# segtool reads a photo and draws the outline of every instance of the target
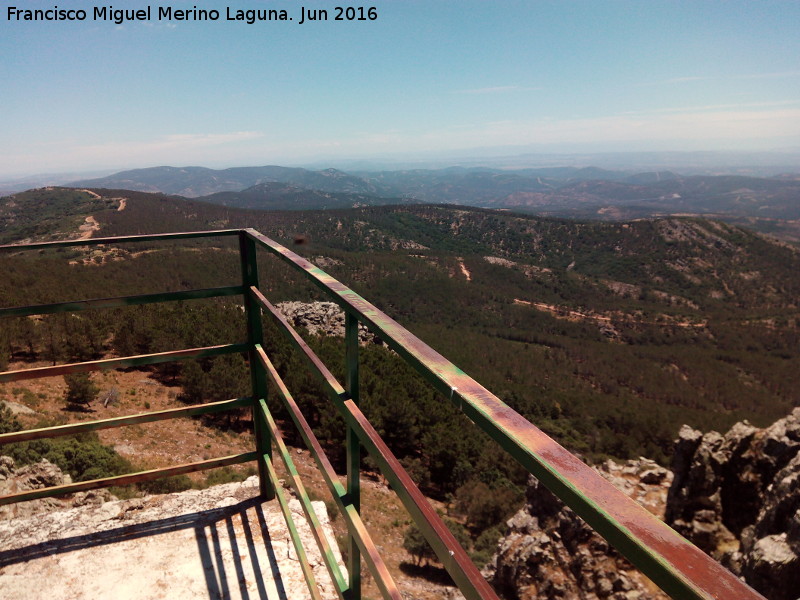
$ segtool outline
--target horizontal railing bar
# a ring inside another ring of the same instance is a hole
[[[7,251],[23,251],[53,248],[108,244],[115,244],[133,242],[161,241],[239,235],[240,229],[225,229],[223,230],[215,230],[203,231],[137,235],[117,236],[96,238],[76,239],[25,244],[14,244],[0,245],[0,252]]]
[[[310,426],[268,357],[261,346],[257,344],[256,349],[259,359],[280,393],[281,398],[299,432],[316,463],[330,491],[340,513],[344,516],[349,532],[355,539],[362,553],[364,560],[384,598],[395,600],[401,600],[401,595],[396,584],[364,524],[359,513],[350,501],[347,493]]]
[[[209,403],[187,407],[176,408],[88,422],[84,422],[44,428],[0,434],[0,446],[11,443],[80,434],[86,432],[177,418],[213,413],[252,405],[252,400],[249,396],[241,398]]]
[[[318,517],[294,463],[284,442],[281,434],[263,398],[259,400],[260,411],[259,416],[264,419],[265,423],[271,432],[286,470],[288,476],[294,488],[321,554],[339,596],[343,600],[347,600],[346,593],[349,587],[320,523]]]
[[[0,497],[0,506],[13,503],[68,494],[83,491],[121,485],[127,485],[177,475],[252,461],[258,458],[257,452],[248,452],[240,454],[179,465],[178,466],[156,469],[106,478],[34,490]]]
[[[96,309],[104,309],[163,302],[210,298],[238,295],[243,293],[243,286],[231,286],[171,292],[87,300],[38,305],[13,307],[0,309],[0,318],[7,317],[19,317]]]
[[[287,501],[284,491],[276,473],[271,459],[268,454],[263,454],[262,459],[266,467],[278,500],[282,512],[289,531],[290,536],[297,555],[298,560],[310,593],[314,600],[322,600],[321,595],[311,568],[301,539],[298,532]]]
[[[134,356],[52,366],[10,371],[0,373],[0,383],[85,372],[132,367],[227,354],[248,352],[248,345],[243,343],[196,348]]]
[[[457,584],[466,598],[476,600],[497,598],[494,592],[448,529],[432,509],[423,495],[368,421],[347,396],[342,387],[323,364],[321,370],[315,366],[321,363],[316,355],[283,318],[278,320],[294,344],[311,363],[314,371],[321,377],[331,399],[367,449],[378,462],[384,475],[394,484],[404,487],[394,489],[439,558],[442,564]],[[274,369],[261,348],[256,347],[266,368],[271,375]],[[259,301],[271,311],[276,309],[262,296]]]
[[[632,500],[576,457],[437,352],[359,295],[302,257],[252,229],[245,232],[261,246],[304,273],[346,311],[368,326],[481,428],[636,566],[672,597],[702,600],[729,598],[763,598],[759,594],[648,511]]]

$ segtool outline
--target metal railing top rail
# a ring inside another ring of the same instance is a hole
[[[613,486],[593,470],[505,404],[485,388],[365,299],[305,259],[274,241],[251,229],[109,237],[0,246],[0,252],[147,241],[158,241],[239,235],[241,253],[247,252],[246,244],[256,245],[266,249],[300,271],[343,308],[348,315],[368,326],[494,440],[666,592],[675,598],[717,599],[762,597],[731,573]],[[253,282],[257,283],[254,257],[243,258],[243,266],[249,272],[242,277],[246,303],[252,303]],[[86,365],[68,365],[41,369],[35,376],[66,373],[75,370],[88,370]],[[386,464],[394,477],[413,485],[399,465]],[[252,366],[259,335],[248,342]],[[117,359],[111,361],[95,361],[107,368],[126,363]],[[132,364],[145,364],[161,360],[149,357],[138,357]],[[25,377],[19,373],[0,375],[0,381]],[[259,447],[258,453],[269,463],[269,449]],[[241,344],[227,347],[232,351],[241,351]],[[237,460],[250,459],[256,454],[247,454]],[[255,399],[264,396],[255,390]],[[358,413],[356,405],[349,406]]]
[[[214,230],[187,232],[179,232],[156,234],[146,234],[77,239],[27,243],[28,244],[10,244],[0,245],[0,252],[7,251],[20,251],[39,250],[53,248],[60,248],[109,244],[116,244],[133,242],[160,241],[204,238],[208,237],[237,236],[243,231],[239,229],[224,229],[222,230]]]

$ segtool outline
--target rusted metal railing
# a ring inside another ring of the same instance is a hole
[[[0,505],[102,487],[131,483],[254,460],[258,463],[261,494],[268,500],[276,496],[285,516],[313,599],[320,596],[273,465],[273,447],[277,449],[321,552],[326,568],[341,600],[361,599],[361,563],[367,566],[383,596],[400,600],[400,593],[360,517],[359,467],[362,446],[377,464],[463,594],[471,600],[496,598],[495,594],[359,408],[358,331],[359,322],[373,331],[470,419],[674,599],[754,599],[762,597],[619,490],[463,372],[369,302],[303,258],[252,229],[247,229],[76,240],[0,247],[0,251],[40,250],[48,248],[238,236],[242,284],[235,286],[0,309],[0,318],[117,307],[158,302],[242,295],[248,334],[246,342],[0,373],[0,383],[102,369],[138,366],[238,352],[248,355],[253,395],[244,398],[77,424],[0,435],[0,444],[65,435],[249,406],[253,411],[255,450],[238,455],[0,497]],[[305,275],[345,311],[346,378],[343,386],[259,289],[257,255],[265,249]],[[343,486],[309,425],[263,347],[263,315],[272,319],[324,386],[328,399],[346,420],[347,478]],[[316,462],[348,529],[347,576],[341,570],[266,402],[270,382],[275,389]]]

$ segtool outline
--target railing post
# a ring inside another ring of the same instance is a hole
[[[272,445],[269,431],[260,414],[259,408],[259,399],[267,400],[267,385],[266,374],[256,352],[256,344],[263,345],[263,332],[260,306],[252,297],[250,286],[258,288],[258,273],[255,242],[242,230],[239,235],[244,305],[247,323],[248,341],[248,356],[250,368],[253,401],[252,414],[258,459],[258,467],[261,495],[268,500],[274,498],[275,494],[263,456],[272,457]]]
[[[349,396],[355,404],[359,404],[359,357],[358,320],[346,310],[345,327],[346,367],[346,390]],[[354,430],[348,425],[346,435],[347,465],[347,492],[351,502],[356,511],[360,513],[360,442]],[[347,568],[349,579],[350,600],[361,600],[361,561],[360,550],[354,537],[351,533],[348,537],[348,553]]]

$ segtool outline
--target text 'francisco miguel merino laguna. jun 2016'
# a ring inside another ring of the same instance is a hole
[[[378,19],[377,7],[361,6],[338,6],[322,8],[313,8],[302,6],[288,10],[284,8],[257,9],[241,8],[232,6],[210,9],[194,6],[190,9],[177,9],[170,6],[162,6],[119,9],[112,6],[92,7],[86,9],[60,8],[56,5],[51,8],[32,9],[9,6],[6,12],[7,20],[20,22],[85,21],[105,21],[120,25],[133,22],[187,22],[191,21],[210,22],[237,22],[251,24],[268,21],[304,23],[324,21],[342,22],[363,21],[374,21]]]

